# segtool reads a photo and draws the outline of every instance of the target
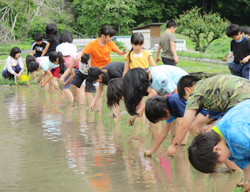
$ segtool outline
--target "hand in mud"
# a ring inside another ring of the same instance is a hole
[[[244,192],[249,192],[250,190],[250,180],[245,181],[242,179],[237,185],[237,187],[243,187]]]
[[[129,120],[129,126],[133,126],[135,120],[137,116],[132,116]]]
[[[152,153],[151,150],[147,150],[144,152],[144,156],[151,156]]]

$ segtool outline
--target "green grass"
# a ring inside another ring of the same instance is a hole
[[[18,47],[22,50],[30,50],[31,46],[32,41],[31,43],[27,43],[15,44],[0,44],[0,52],[3,53],[8,53],[8,55],[13,47]]]
[[[243,187],[237,187],[231,192],[243,192],[243,190],[244,192]]]

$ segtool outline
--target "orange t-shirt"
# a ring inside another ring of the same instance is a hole
[[[98,38],[88,43],[86,47],[83,49],[84,53],[89,54],[91,54],[91,66],[95,66],[101,68],[102,68],[106,65],[111,62],[110,52],[113,51],[113,52],[117,52],[118,50],[118,48],[116,44],[112,41],[109,41],[111,42],[105,44],[105,46],[101,46],[98,41],[100,39]]]

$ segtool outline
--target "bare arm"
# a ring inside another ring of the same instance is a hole
[[[159,55],[162,47],[159,45],[157,49],[156,58],[156,62],[159,63],[160,61]]]
[[[31,50],[30,52],[30,56],[31,54],[33,57],[34,53],[34,50]]]
[[[96,93],[93,101],[91,105],[90,104],[90,109],[93,110],[96,103],[100,96],[103,91],[103,85],[104,87],[103,83],[99,83],[99,86]]]
[[[75,75],[75,72],[73,68],[70,73],[71,74],[69,78],[64,84],[65,85],[71,81]]]
[[[71,64],[70,65],[60,78],[61,83],[64,83],[64,80],[70,72],[72,75],[72,71],[76,61],[77,60],[73,58]],[[80,52],[78,55],[79,57]]]
[[[175,89],[172,93],[172,94],[177,93],[178,93],[177,90],[177,88],[175,88]]]
[[[46,46],[43,51],[41,56],[42,58],[45,54],[46,55],[47,52],[50,46],[50,44],[51,43],[47,42]]]
[[[153,59],[152,55],[149,56],[149,61],[152,67],[156,67],[157,66]]]
[[[116,53],[119,55],[123,55],[127,53],[127,51],[126,50],[122,50],[118,49],[118,51]]]
[[[177,55],[175,44],[175,42],[170,42],[170,44],[171,50],[173,54],[175,59],[175,63],[178,63],[179,61]]]
[[[167,153],[168,156],[174,156],[175,153],[182,142],[192,123],[195,117],[196,111],[198,110],[192,109],[188,110],[185,110],[184,116],[179,127],[178,128],[176,132],[176,134],[172,145],[168,148]]]
[[[166,122],[160,133],[157,138],[153,146],[150,150],[146,151],[145,150],[145,155],[148,156],[149,156],[156,151],[165,139],[167,136],[172,124],[172,123],[173,122],[169,123]]]
[[[42,87],[44,87],[47,83],[48,82],[53,78],[53,76],[49,70],[48,68],[46,72],[45,70],[45,76],[43,80],[41,82]]]
[[[85,54],[83,50],[80,52],[79,51],[77,58],[76,57],[75,61],[80,61],[82,56]]]
[[[129,69],[129,61],[127,60],[125,60],[125,64],[123,74],[123,79],[125,75]]]

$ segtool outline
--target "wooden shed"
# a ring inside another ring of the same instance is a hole
[[[144,47],[145,49],[149,49],[155,46],[155,44],[159,44],[159,40],[161,35],[161,31],[160,26],[166,24],[164,23],[153,23],[146,25],[130,29],[134,33],[139,33],[139,32],[143,34],[144,38]]]

